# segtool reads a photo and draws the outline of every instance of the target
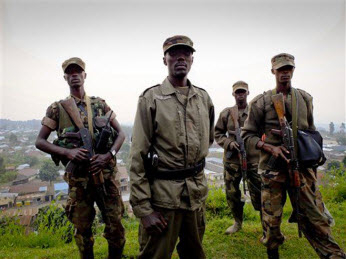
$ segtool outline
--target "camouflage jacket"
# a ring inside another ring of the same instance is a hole
[[[147,156],[150,148],[154,149],[159,158],[158,169],[182,169],[193,165],[207,156],[209,147],[213,142],[214,136],[214,106],[208,94],[205,90],[194,86],[188,81],[190,88],[186,105],[182,96],[166,78],[161,85],[157,85],[146,90],[139,98],[133,131],[130,155],[130,175],[131,189],[130,200],[134,213],[138,217],[143,217],[153,212],[152,205],[173,209],[180,208],[194,210],[201,207],[207,196],[207,183],[203,171],[195,176],[178,181],[154,179],[150,184],[144,170],[143,157]],[[182,205],[181,196],[184,191],[188,196],[190,206]]]
[[[247,146],[256,147],[257,143],[261,138],[264,133],[265,135],[265,142],[277,146],[282,144],[282,140],[280,136],[275,135],[271,133],[271,129],[280,129],[280,126],[277,114],[270,96],[273,96],[272,89],[257,96],[250,102],[248,119],[245,122],[242,133],[242,137],[243,137]],[[298,113],[298,129],[303,130],[315,130],[313,115],[312,97],[305,91],[297,89]],[[261,149],[260,155],[259,168],[265,170],[269,169],[267,165],[271,155]],[[291,93],[286,96],[285,104],[286,118],[290,123],[292,119],[292,114]],[[280,159],[276,165],[277,169],[286,168],[287,166],[283,159]]]
[[[47,126],[52,130],[56,130],[58,138],[54,140],[53,144],[66,148],[76,148],[81,146],[81,140],[78,138],[69,137],[68,133],[73,133],[78,132],[78,128],[75,127],[71,119],[60,103],[63,100],[55,102],[48,107],[46,114],[46,116],[42,119],[41,124]],[[93,143],[95,144],[97,142],[100,132],[104,126],[111,112],[110,108],[103,99],[96,97],[90,97],[91,103],[93,123],[94,135]],[[85,128],[88,128],[88,123],[86,103],[84,99],[82,100],[72,95],[66,98],[72,98],[75,100],[80,116]],[[52,158],[57,164],[60,159],[65,166],[68,161],[64,158],[59,158],[53,155]],[[115,132],[113,132],[113,135],[110,139],[108,145],[110,149],[115,139]],[[116,115],[113,112],[110,119],[114,119]]]
[[[234,123],[230,115],[230,110],[236,108],[235,106],[226,108],[220,113],[219,118],[215,126],[215,139],[218,144],[224,149],[224,158],[223,156],[224,163],[226,163],[236,170],[238,170],[240,163],[237,151],[232,150],[232,155],[230,159],[226,159],[226,152],[230,149],[228,149],[231,142],[235,141],[235,136],[229,132],[235,130]],[[249,169],[252,167],[256,168],[258,164],[259,156],[259,150],[254,148],[250,148],[246,145],[247,160]],[[241,114],[239,111],[239,126],[243,127],[245,121],[248,116],[248,105]]]

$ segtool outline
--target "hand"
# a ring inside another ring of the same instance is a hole
[[[102,169],[107,165],[111,158],[112,157],[110,153],[108,152],[105,154],[97,154],[93,156],[90,160],[90,172],[94,173]]]
[[[290,161],[290,160],[286,158],[286,157],[284,153],[289,154],[289,152],[285,147],[281,146],[274,146],[266,143],[266,144],[263,145],[263,149],[267,152],[273,154],[271,155],[275,157],[276,158],[280,157],[279,156],[285,160],[288,164]]]
[[[229,149],[232,150],[237,150],[239,153],[239,146],[237,142],[236,141],[232,141],[229,145]]]
[[[163,216],[162,217],[161,213],[157,212],[154,211],[154,212],[146,216],[141,218],[141,223],[142,221],[143,226],[148,233],[150,235],[154,234],[161,233],[166,229],[167,225],[167,223]]]
[[[88,150],[81,148],[75,148],[73,149],[66,149],[65,154],[65,155],[67,158],[69,160],[81,162],[89,160],[88,159]]]

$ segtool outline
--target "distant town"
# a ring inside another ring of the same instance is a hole
[[[38,213],[39,208],[49,205],[53,201],[63,207],[68,196],[68,184],[63,180],[64,170],[63,166],[56,167],[50,156],[36,149],[34,143],[40,127],[40,121],[36,120],[26,121],[13,121],[0,119],[0,218],[6,216],[17,216],[20,220],[20,224],[29,227],[35,219]],[[325,172],[333,166],[338,166],[339,163],[346,163],[346,147],[345,124],[337,128],[333,123],[329,123],[329,129],[318,128],[324,139],[323,149],[328,161],[322,166],[318,168],[318,178],[319,184],[323,184],[323,176]],[[128,126],[122,126],[126,134],[126,139],[120,151],[117,155],[117,167],[118,171],[116,175],[119,190],[121,191],[123,201],[125,205],[128,215],[132,216],[132,210],[129,201],[129,162],[128,160],[132,127]],[[206,160],[206,165],[205,172],[209,185],[213,188],[224,188],[223,169],[223,149],[214,143],[209,150],[209,154]],[[57,137],[54,133],[50,137],[50,141]]]

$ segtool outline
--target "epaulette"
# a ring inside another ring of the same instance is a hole
[[[297,88],[298,91],[303,95],[305,95],[310,98],[313,98],[309,93],[304,90],[300,89]]]
[[[255,103],[256,102],[263,97],[264,97],[264,96],[266,92],[262,93],[264,94],[260,94],[255,97],[251,100],[251,103]]]
[[[227,112],[233,107],[228,107],[224,108],[221,112],[222,113]]]
[[[147,91],[155,87],[160,86],[160,84],[156,84],[156,85],[150,87],[144,90],[142,94],[139,96],[144,96]]]
[[[207,92],[206,90],[200,87],[193,85],[194,87],[204,91]]]

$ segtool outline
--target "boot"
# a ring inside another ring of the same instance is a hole
[[[236,220],[234,224],[232,226],[228,227],[226,231],[225,232],[226,235],[231,235],[241,230],[242,226],[242,222],[237,220]]]
[[[92,249],[92,247],[90,248],[84,248],[83,251],[80,251],[80,258],[83,259],[94,259],[93,247]]]
[[[279,259],[279,255],[278,248],[272,249],[267,248],[267,251],[268,259]]]
[[[122,254],[123,250],[123,248],[119,248],[112,246],[108,246],[108,259],[121,259]]]

